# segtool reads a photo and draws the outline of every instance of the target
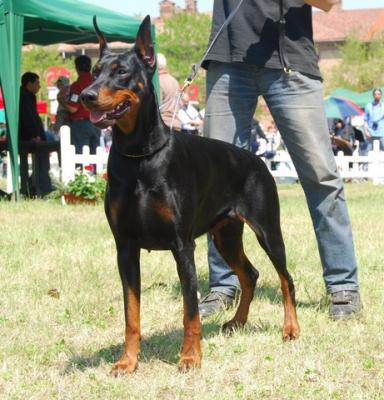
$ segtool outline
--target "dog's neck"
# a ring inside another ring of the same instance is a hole
[[[113,128],[113,144],[112,148],[118,153],[123,156],[133,158],[142,158],[147,157],[155,153],[165,146],[169,139],[170,135],[169,129],[167,128],[162,120],[154,91],[152,89],[145,98],[145,101],[138,111],[134,129],[129,133],[124,133],[116,124]]]

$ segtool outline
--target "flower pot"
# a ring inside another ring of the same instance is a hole
[[[88,199],[84,197],[80,196],[77,196],[72,193],[64,193],[63,195],[65,204],[89,204],[94,205],[97,203],[97,199]]]

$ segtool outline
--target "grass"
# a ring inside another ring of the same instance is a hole
[[[220,325],[230,318],[234,311],[230,310],[203,321],[202,347],[203,353],[203,368],[186,374],[178,374],[176,365],[182,336],[182,299],[174,262],[169,252],[142,252],[142,348],[140,366],[137,372],[130,376],[114,378],[109,373],[113,363],[121,354],[124,328],[121,287],[116,264],[114,243],[101,206],[63,206],[53,201],[0,202],[1,246],[0,277],[0,397],[6,399],[304,399],[384,399],[384,340],[383,336],[384,276],[383,229],[384,213],[384,187],[367,184],[347,184],[346,188],[359,263],[364,312],[361,317],[349,321],[333,322],[328,319],[328,305],[314,236],[301,189],[297,185],[279,187],[282,210],[282,222],[289,264],[297,288],[298,312],[302,335],[297,342],[282,343],[281,336],[283,311],[277,275],[248,229],[245,235],[245,246],[250,259],[261,273],[248,324],[229,338],[220,333]],[[197,239],[196,259],[200,291],[205,294],[207,287],[206,239]]]

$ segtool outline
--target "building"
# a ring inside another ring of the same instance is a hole
[[[339,46],[345,43],[346,39],[349,35],[355,35],[361,40],[365,42],[369,42],[377,35],[384,34],[384,8],[344,10],[342,4],[342,0],[340,0],[338,5],[334,6],[330,12],[314,11],[313,16],[313,23],[314,39],[320,59],[320,68],[324,71],[330,68],[338,62],[340,58]]]

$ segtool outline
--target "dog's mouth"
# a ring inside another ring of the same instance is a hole
[[[96,127],[103,128],[114,125],[118,119],[119,119],[126,113],[130,110],[131,104],[131,100],[125,100],[117,105],[116,107],[111,110],[90,110],[90,120]]]

